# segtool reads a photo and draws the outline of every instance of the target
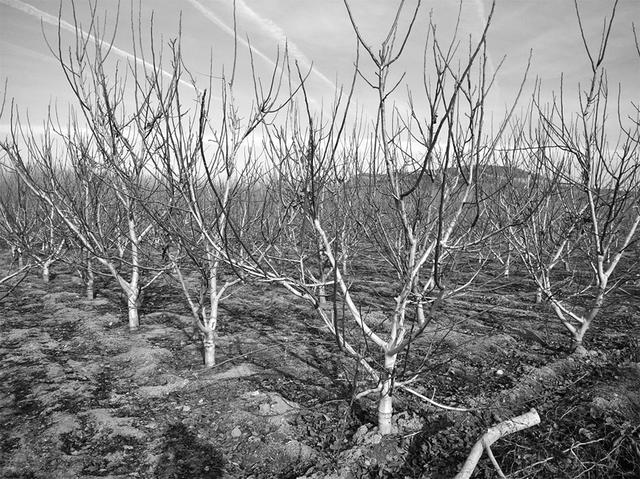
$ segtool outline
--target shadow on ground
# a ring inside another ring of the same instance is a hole
[[[160,479],[174,479],[186,477],[194,477],[212,479],[223,477],[224,465],[224,460],[221,453],[211,445],[201,440],[183,424],[177,423],[169,426],[165,434],[163,452],[156,469],[156,477]]]

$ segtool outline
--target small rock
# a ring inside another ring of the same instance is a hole
[[[356,443],[361,443],[365,438],[368,432],[368,428],[367,425],[361,425],[355,433],[353,437],[353,441]]]
[[[499,369],[494,373],[498,376],[502,376],[504,373],[505,372],[501,369]]]
[[[590,415],[594,418],[599,418],[603,416],[611,407],[610,402],[605,399],[601,397],[597,397],[592,400],[592,404],[590,410]]]
[[[231,437],[236,438],[238,438],[242,436],[242,432],[240,428],[239,427],[235,427],[231,432]]]
[[[187,405],[183,406],[182,410],[185,412],[187,412],[191,410],[191,407]]]
[[[285,453],[292,459],[300,461],[305,462],[317,455],[316,451],[312,448],[295,440],[291,440],[286,443],[285,448]]]

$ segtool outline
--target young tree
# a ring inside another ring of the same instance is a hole
[[[577,4],[576,13],[591,72],[586,85],[578,85],[578,112],[571,114],[566,107],[565,87],[561,85],[561,93],[545,108],[537,96],[534,101],[540,124],[529,144],[536,154],[529,155],[528,166],[535,181],[535,188],[525,194],[539,198],[540,208],[531,221],[522,223],[520,228],[510,231],[509,242],[518,252],[537,287],[540,296],[549,302],[556,316],[570,334],[575,351],[581,354],[586,351],[583,343],[585,335],[605,304],[606,299],[624,278],[624,274],[616,276],[637,239],[640,225],[640,164],[638,160],[640,138],[637,119],[624,119],[620,113],[621,104],[615,105],[617,126],[611,125],[609,93],[604,62],[617,7],[615,1],[610,16],[605,22],[597,52],[588,45]],[[568,276],[555,274],[556,268],[564,259],[573,264],[574,273]],[[611,141],[611,131],[618,126],[618,136]]]
[[[168,235],[167,253],[172,271],[179,282],[203,341],[205,368],[215,365],[215,343],[220,301],[249,276],[264,278],[268,275],[258,270],[254,263],[247,262],[247,258],[260,254],[260,242],[255,242],[256,236],[249,239],[260,212],[256,205],[262,169],[253,149],[256,132],[290,102],[290,97],[279,98],[285,72],[286,55],[282,60],[278,57],[268,84],[263,88],[252,66],[255,98],[248,114],[240,115],[234,95],[234,70],[229,78],[224,74],[219,82],[220,106],[214,108],[211,97],[212,85],[198,94],[199,110],[196,115],[186,115],[177,91],[170,102],[164,102],[157,128],[162,152],[154,170],[169,202],[171,214],[165,218],[159,218],[159,224]],[[187,279],[184,269],[191,269],[199,276],[194,289]],[[180,64],[179,44],[174,44],[174,64]]]
[[[17,261],[19,266],[23,267],[25,256],[29,262],[40,267],[42,280],[47,284],[50,279],[50,267],[63,256],[66,250],[65,231],[62,223],[54,210],[32,193],[21,178],[4,167],[0,181],[0,220],[0,237],[10,244],[14,257]]]
[[[152,157],[158,153],[159,133],[154,126],[162,111],[162,104],[170,101],[176,90],[164,84],[163,79],[167,72],[158,64],[149,64],[143,60],[141,31],[134,35],[134,58],[122,76],[118,62],[110,57],[112,41],[107,40],[107,32],[102,31],[95,11],[96,5],[92,5],[89,28],[85,31],[80,28],[78,17],[72,4],[76,29],[72,46],[65,51],[59,26],[56,57],[79,104],[80,118],[71,114],[67,133],[50,119],[46,125],[47,134],[39,139],[21,124],[16,110],[12,108],[12,136],[1,144],[14,169],[35,195],[57,214],[85,250],[105,267],[116,280],[126,296],[129,328],[135,331],[139,325],[139,309],[142,291],[163,273],[163,266],[154,266],[145,250],[145,242],[155,226],[142,204],[151,204],[154,191],[148,172]],[[97,175],[103,192],[100,214],[84,209],[89,198],[86,187]],[[71,171],[81,178],[84,192],[79,197],[67,181]],[[56,143],[51,137],[50,131],[56,132]],[[174,72],[169,82],[178,81]],[[26,158],[21,146],[26,145]]]
[[[24,184],[17,175],[14,175],[3,166],[0,178],[0,219],[0,237],[11,249],[13,261],[21,268],[25,265],[25,251],[30,248],[33,232],[36,228],[31,206],[34,201]]]
[[[411,12],[407,29],[401,32],[402,3],[380,48],[375,49],[364,40],[349,5],[345,2],[359,45],[370,58],[376,72],[370,79],[358,63],[354,78],[359,77],[377,93],[374,128],[364,136],[356,133],[345,137],[351,94],[334,106],[327,120],[313,115],[303,82],[302,95],[303,114],[292,108],[285,124],[267,128],[267,149],[277,180],[271,184],[272,195],[282,206],[279,223],[295,229],[296,242],[263,256],[263,270],[279,271],[289,290],[311,302],[344,353],[353,357],[372,376],[375,386],[357,395],[378,394],[378,428],[383,435],[392,432],[393,397],[397,388],[425,397],[408,386],[417,376],[417,370],[403,378],[400,362],[407,359],[410,346],[423,336],[445,300],[461,292],[472,282],[478,271],[454,275],[460,252],[480,241],[471,235],[483,210],[478,193],[483,174],[507,120],[493,132],[485,131],[485,101],[492,82],[486,70],[486,35],[491,16],[478,42],[470,47],[467,56],[458,63],[454,41],[444,49],[435,36],[435,26],[430,24],[427,48],[431,51],[432,65],[425,65],[425,94],[428,116],[422,120],[409,95],[409,113],[404,115],[389,105],[400,81],[392,79],[396,62],[401,56],[421,5]],[[395,275],[393,304],[387,305],[388,317],[367,314],[367,307],[352,290],[351,283],[357,280],[351,271],[364,267],[367,252],[373,255],[375,263],[389,265]],[[321,307],[324,285],[332,288],[333,312]],[[350,249],[345,238],[359,237],[358,250]],[[368,348],[371,343],[378,350],[379,363]],[[317,251],[326,259],[319,272]],[[427,78],[427,72],[435,72],[434,79]]]

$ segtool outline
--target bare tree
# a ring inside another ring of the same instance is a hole
[[[267,128],[267,147],[277,179],[271,186],[274,198],[282,205],[279,223],[295,229],[295,241],[264,256],[262,270],[278,271],[286,288],[311,302],[344,353],[354,358],[373,380],[375,386],[359,393],[357,397],[378,393],[378,428],[383,435],[392,432],[393,397],[397,388],[429,400],[408,385],[418,377],[418,371],[407,370],[398,364],[407,358],[410,346],[421,338],[440,309],[442,302],[464,290],[476,277],[478,269],[454,275],[460,253],[479,240],[471,234],[483,209],[478,187],[507,119],[492,132],[484,131],[485,99],[493,81],[486,68],[486,35],[491,16],[478,42],[470,46],[467,56],[459,64],[454,41],[444,49],[435,36],[435,26],[430,24],[427,44],[433,64],[425,66],[424,96],[427,100],[427,118],[421,118],[409,94],[409,114],[403,115],[389,104],[403,78],[392,79],[395,64],[401,56],[419,11],[420,3],[409,14],[408,27],[402,32],[400,25],[405,3],[401,3],[383,44],[374,50],[361,35],[349,4],[345,4],[360,46],[374,65],[374,75],[369,79],[358,62],[354,79],[361,78],[378,94],[375,124],[370,132],[345,134],[352,93],[341,93],[327,119],[313,114],[303,81],[301,95],[302,114],[294,103],[284,124]],[[378,264],[388,265],[395,276],[393,304],[386,308],[383,319],[368,308],[350,288],[355,278],[347,267],[357,269],[370,253]],[[328,286],[333,308],[320,307]],[[345,238],[360,238],[355,250]],[[378,352],[380,360],[369,348],[371,344]],[[426,71],[435,72],[435,78],[429,79]],[[318,262],[318,250],[326,263]]]
[[[17,175],[13,175],[4,167],[2,171],[0,190],[0,219],[0,237],[11,249],[13,261],[21,268],[25,265],[25,251],[30,248],[32,235],[35,228],[35,218],[30,212],[32,211],[31,204],[35,200],[30,195],[26,186]]]
[[[237,54],[234,50],[234,69],[228,78],[224,73],[217,84],[210,82],[207,89],[199,90],[182,63],[179,40],[171,44],[175,77],[172,96],[157,100],[159,107],[157,121],[154,127],[153,146],[160,154],[156,156],[154,171],[163,190],[169,214],[155,219],[167,236],[166,252],[173,275],[178,281],[189,305],[193,319],[202,336],[205,368],[215,365],[215,348],[220,302],[248,277],[265,278],[265,273],[258,270],[255,262],[247,262],[247,258],[260,254],[260,244],[249,238],[261,210],[256,205],[262,166],[253,149],[260,127],[276,115],[290,100],[290,95],[279,95],[286,77],[286,55],[277,58],[269,80],[265,85],[257,76],[251,56],[255,96],[248,112],[241,115],[234,93],[235,69]],[[184,109],[177,82],[181,75],[187,76],[196,91],[199,109],[192,113]],[[196,274],[195,284],[188,277],[189,271]],[[219,95],[219,101],[212,102],[212,91]]]
[[[12,108],[12,136],[1,144],[16,171],[31,190],[59,216],[83,248],[106,268],[116,280],[126,296],[130,330],[136,330],[139,324],[138,309],[142,300],[141,292],[163,273],[163,267],[154,267],[150,260],[144,266],[144,244],[155,223],[146,215],[142,203],[149,202],[154,191],[148,170],[153,156],[157,154],[158,130],[153,127],[162,110],[161,103],[170,101],[175,89],[166,87],[162,80],[167,73],[157,64],[144,62],[140,29],[133,26],[135,59],[127,65],[123,75],[118,62],[110,57],[114,29],[109,40],[99,21],[93,4],[88,30],[81,30],[74,3],[72,5],[76,28],[73,44],[65,51],[59,26],[55,55],[79,104],[80,117],[72,115],[66,130],[49,119],[44,137],[38,139],[21,122],[16,110]],[[99,213],[84,210],[89,199],[86,186],[98,176],[105,195]],[[65,178],[71,172],[81,178],[82,191],[79,202],[75,191],[68,187]],[[20,143],[26,144],[27,158],[23,154]],[[62,144],[60,157],[55,150],[58,144]],[[41,173],[34,175],[31,170],[35,165]],[[50,131],[56,132],[56,145],[51,136]],[[152,44],[152,55],[157,54]]]
[[[49,282],[51,266],[63,256],[67,248],[65,240],[66,232],[63,224],[54,210],[32,193],[21,178],[3,167],[0,201],[0,217],[3,221],[0,225],[0,234],[11,247],[19,266],[23,266],[24,259],[36,266],[41,267],[41,277],[45,283]]]
[[[626,277],[621,273],[632,246],[636,241],[640,220],[640,165],[638,161],[639,136],[637,119],[622,119],[620,103],[610,107],[609,91],[604,61],[617,7],[615,1],[610,17],[606,19],[597,51],[588,45],[577,2],[576,13],[591,73],[586,85],[578,84],[577,113],[569,113],[564,86],[548,107],[543,105],[538,95],[533,99],[540,126],[531,129],[534,133],[527,146],[536,151],[526,160],[535,185],[528,196],[539,198],[540,209],[530,222],[524,222],[521,227],[510,231],[510,243],[518,252],[537,286],[539,298],[548,301],[557,317],[571,335],[572,345],[578,353],[585,353],[583,340],[593,321],[600,313],[608,296]],[[571,263],[572,274],[554,274],[562,260]],[[620,132],[612,141],[610,129],[618,127]],[[617,125],[612,125],[610,112],[613,108]]]

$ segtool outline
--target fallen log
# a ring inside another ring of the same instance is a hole
[[[501,478],[505,477],[496,460],[490,448],[491,445],[504,436],[520,431],[539,424],[540,422],[540,417],[535,409],[531,409],[529,412],[502,422],[488,429],[473,447],[461,469],[454,479],[469,479],[482,455],[483,450],[486,450],[489,457]]]

